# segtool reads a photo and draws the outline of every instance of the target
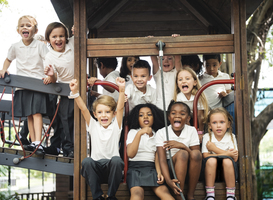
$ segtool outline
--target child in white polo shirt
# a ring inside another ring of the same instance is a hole
[[[154,88],[147,84],[147,82],[151,80],[152,77],[151,72],[151,68],[148,62],[144,60],[139,60],[133,65],[131,77],[133,82],[133,84],[129,84],[126,88],[125,93],[127,95],[127,99],[129,103],[129,108],[130,112],[136,105],[143,103],[149,103],[156,104],[156,91]]]
[[[203,85],[211,81],[216,80],[230,79],[229,75],[220,71],[219,69],[222,63],[221,61],[220,54],[212,54],[210,55],[203,55],[203,60],[206,71],[200,78],[200,82],[202,86]],[[211,109],[219,107],[222,107],[222,98],[227,96],[231,91],[231,85],[229,84],[216,84],[211,86],[204,90],[205,95],[207,99],[209,106]]]
[[[125,79],[118,77],[115,82],[119,87],[119,95],[118,104],[111,96],[105,95],[99,96],[94,102],[92,106],[93,113],[97,121],[93,118],[78,92],[78,85],[77,80],[73,79],[70,83],[71,94],[70,98],[74,98],[83,115],[86,122],[88,132],[91,138],[91,156],[84,159],[82,163],[82,167],[81,171],[82,175],[86,180],[91,189],[93,199],[101,200],[105,198],[102,197],[101,183],[108,183],[108,200],[114,200],[116,199],[115,195],[121,181],[124,164],[119,154],[119,141],[121,133],[125,94],[124,96],[125,86]]]

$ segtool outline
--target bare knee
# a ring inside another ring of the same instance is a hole
[[[209,158],[206,162],[206,167],[214,167],[214,169],[217,165],[217,159],[215,158]]]
[[[230,169],[228,168],[233,168],[233,163],[228,157],[227,159],[223,159],[223,168]]]
[[[131,200],[143,200],[144,198],[144,189],[141,187],[134,187],[130,189],[131,195]]]
[[[198,162],[201,162],[202,158],[202,155],[200,151],[198,150],[192,150],[190,154],[190,160]]]
[[[176,161],[178,161],[187,162],[189,157],[189,153],[187,151],[183,150],[179,150],[175,155],[176,156],[174,156]]]

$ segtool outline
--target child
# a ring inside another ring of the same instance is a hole
[[[191,111],[191,117],[192,115],[193,107],[193,103],[195,95],[200,87],[201,87],[198,79],[196,74],[191,68],[187,67],[180,69],[177,73],[175,85],[174,98],[175,101],[181,101],[187,104],[189,107]],[[200,141],[202,141],[202,135],[204,130],[205,116],[207,116],[208,112],[208,106],[206,98],[203,92],[199,98],[199,99],[197,107],[198,109],[198,124],[199,129],[198,133],[200,136]]]
[[[199,78],[203,73],[203,64],[200,60],[199,56],[195,54],[196,55],[189,55],[181,56],[182,67],[189,67],[194,70],[194,71]]]
[[[126,87],[127,85],[132,83],[131,76],[131,74],[132,68],[135,62],[139,60],[139,57],[137,56],[133,56],[129,57],[123,57],[122,60],[120,71],[120,77],[124,78],[126,82]]]
[[[217,108],[212,110],[211,110],[207,120],[209,129],[208,130],[209,133],[206,133],[203,138],[202,149],[203,156],[204,158],[206,190],[207,194],[206,200],[214,200],[215,198],[214,188],[215,188],[214,184],[215,182],[217,165],[221,165],[223,167],[224,177],[226,183],[227,195],[227,200],[235,200],[235,181],[237,177],[237,165],[238,155],[237,144],[235,136],[232,132],[232,118],[230,114],[223,108]]]
[[[125,79],[118,77],[115,82],[119,87],[119,98],[117,104],[112,97],[105,95],[99,96],[94,102],[92,107],[94,115],[97,119],[97,121],[92,118],[89,111],[78,92],[78,85],[77,80],[73,79],[70,83],[71,95],[75,100],[83,115],[86,122],[88,132],[91,138],[91,157],[88,157],[83,160],[81,173],[86,180],[91,189],[93,199],[101,200],[105,198],[101,197],[103,193],[101,189],[100,184],[108,181],[108,200],[116,200],[115,195],[121,181],[124,164],[119,155],[119,140],[121,132],[123,113],[125,94],[124,96],[125,86]]]
[[[162,173],[168,185],[174,192],[177,198],[177,199],[181,199],[180,194],[183,190],[188,166],[189,184],[187,198],[189,200],[194,199],[194,192],[196,185],[198,181],[201,168],[201,164],[202,156],[200,150],[200,145],[197,132],[195,128],[187,125],[190,119],[190,109],[185,103],[181,102],[176,102],[172,100],[168,108],[167,115],[170,122],[168,129],[169,141],[167,141],[166,136],[166,132],[165,127],[157,131],[156,136],[156,144],[159,157],[159,160]],[[169,159],[169,149],[170,149],[176,175],[178,180],[173,179],[173,175],[169,167],[170,162]],[[179,183],[181,190],[177,187],[175,183]]]
[[[4,63],[3,68],[0,72],[0,77],[3,78],[6,73],[9,74],[7,70],[14,59],[16,59],[16,63],[17,75],[40,79],[45,78],[43,71],[44,70],[43,61],[48,51],[48,50],[45,44],[39,41],[34,39],[34,35],[38,32],[37,23],[36,19],[28,15],[26,15],[19,18],[18,23],[17,31],[23,39],[12,45],[8,51],[8,55]],[[47,101],[48,95],[44,93],[38,92],[22,89],[18,89],[15,91],[14,102],[14,117],[23,117],[27,116],[29,132],[31,137],[32,143],[26,147],[27,150],[33,150],[40,144],[42,133],[42,128],[43,124],[42,115],[47,113]],[[35,153],[40,155],[44,153],[43,147],[40,145]]]
[[[203,58],[204,65],[206,69],[206,72],[200,77],[200,81],[201,85],[203,85],[211,81],[215,80],[230,79],[229,75],[220,71],[219,69],[222,63],[221,61],[220,54],[213,54],[211,55],[204,55]],[[226,96],[231,92],[231,85],[229,84],[217,84],[211,86],[204,90],[205,95],[208,101],[209,106],[211,109],[219,107],[222,107],[222,103],[221,99]]]
[[[114,56],[114,58],[97,58],[96,60],[96,64],[98,68],[101,75],[103,76],[104,80],[104,81],[108,81],[114,83],[115,83],[116,78],[119,77],[119,72],[115,70],[117,66],[117,60]],[[103,92],[104,95],[108,95],[113,97],[115,100],[116,102],[118,99],[119,93],[113,88],[109,86],[102,86],[104,87]],[[88,79],[88,84],[92,86],[94,85],[95,81],[100,80],[95,77],[92,77]],[[92,95],[95,94],[94,96],[98,97],[100,94],[92,91]]]
[[[125,93],[127,96],[129,104],[129,108],[130,112],[136,105],[143,103],[150,103],[155,104],[156,102],[156,90],[152,87],[149,85],[147,85],[147,82],[151,80],[152,76],[151,75],[151,68],[148,62],[144,60],[139,60],[133,65],[131,77],[133,84],[129,84],[126,88]]]
[[[162,185],[164,182],[164,178],[161,173],[161,171],[158,160],[158,156],[156,152],[155,133],[158,129],[163,127],[164,123],[163,111],[156,107],[155,105],[147,103],[148,104],[140,104],[135,107],[131,112],[129,116],[129,126],[130,130],[128,134],[127,142],[127,152],[129,159],[129,165],[127,175],[127,184],[131,194],[131,199],[144,199],[144,186],[150,186],[155,193],[160,199],[164,199],[169,200],[174,199],[170,194],[166,185]]]
[[[69,83],[73,79],[74,75],[74,37],[69,38],[69,33],[65,25],[59,22],[53,22],[46,27],[45,37],[51,48],[46,56],[45,61],[45,66],[44,72],[48,77],[50,82],[55,83],[58,79],[58,82],[65,83]],[[74,157],[74,133],[73,135],[74,127],[74,103],[73,99],[67,99],[69,98],[61,95],[61,99],[58,112],[62,125],[64,134],[62,143],[63,155],[66,157]]]

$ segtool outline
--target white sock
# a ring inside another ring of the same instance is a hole
[[[38,144],[42,141],[35,141],[33,143],[36,145],[40,145]]]
[[[226,196],[229,197],[235,197],[235,187],[226,187]],[[227,200],[234,200],[234,198],[227,198]]]
[[[215,191],[214,190],[215,186],[211,187],[206,186],[205,189],[206,187],[206,191],[207,197],[215,197]],[[207,198],[207,200],[214,200],[214,198]]]

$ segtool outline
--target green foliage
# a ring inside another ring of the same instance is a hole
[[[0,177],[5,177],[8,170],[8,166],[6,166],[0,165]]]
[[[20,200],[19,195],[18,197],[18,193],[16,193],[12,195],[11,192],[10,188],[8,186],[8,191],[4,192],[0,192],[0,200]]]
[[[2,9],[5,5],[5,7],[8,6],[8,1],[6,0],[0,0],[0,12],[2,12]]]
[[[257,189],[258,196],[258,200],[262,200],[268,198],[272,198],[273,196],[273,166],[261,166],[264,168],[268,168],[266,169],[262,169],[256,170]]]

